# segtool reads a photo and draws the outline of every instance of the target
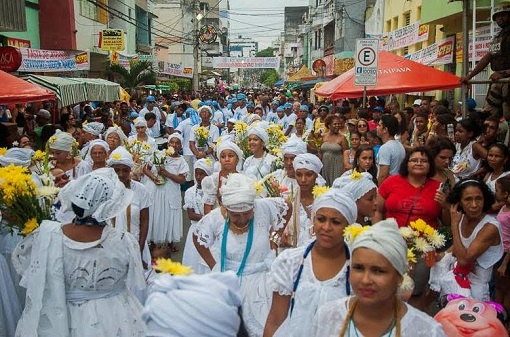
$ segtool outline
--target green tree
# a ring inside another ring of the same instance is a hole
[[[111,65],[107,70],[107,75],[111,76],[125,89],[131,94],[136,87],[148,84],[155,84],[156,80],[156,74],[153,69],[153,65],[152,62],[146,61],[131,61],[129,70],[120,65],[116,64]]]
[[[162,83],[167,85],[171,87],[171,91],[187,90],[191,90],[192,86],[192,82],[191,79],[183,78],[172,78]]]
[[[270,69],[265,71],[260,75],[260,82],[267,86],[268,87],[272,88],[279,78],[279,73],[274,69]]]
[[[267,48],[262,50],[257,53],[256,52],[256,57],[273,57],[275,52],[276,48],[273,48],[269,47]]]

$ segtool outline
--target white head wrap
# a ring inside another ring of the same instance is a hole
[[[367,193],[373,189],[377,189],[377,187],[373,181],[372,175],[366,171],[361,173],[361,178],[356,179],[351,175],[342,176],[334,180],[332,187],[340,189],[344,192],[352,195],[354,201],[357,201]]]
[[[254,114],[249,114],[246,121],[248,125],[252,125],[256,124],[256,123],[261,121],[262,119],[258,114],[252,113]]]
[[[120,146],[117,148],[111,153],[107,162],[107,165],[110,166],[117,164],[120,164],[125,165],[131,168],[133,167],[134,163],[132,155],[131,155],[124,147]]]
[[[249,126],[247,134],[249,135],[247,136],[254,135],[261,139],[264,144],[267,145],[269,140],[269,137],[267,133],[266,128],[264,128],[264,124],[260,123],[256,123]]]
[[[209,159],[203,158],[201,158],[194,163],[194,170],[198,169],[202,169],[208,176],[212,174],[214,171],[214,166],[213,162]]]
[[[144,117],[139,117],[134,120],[134,124],[135,128],[138,127],[147,127],[147,122]]]
[[[243,159],[243,153],[239,146],[233,142],[229,140],[226,140],[219,142],[219,145],[217,145],[216,152],[218,158],[220,158],[221,154],[224,150],[231,150],[235,152],[238,157],[239,161],[239,163],[241,163]]]
[[[104,129],[104,124],[102,123],[96,122],[92,122],[84,125],[83,125],[82,129],[86,132],[96,136],[100,136],[102,133]]]
[[[133,196],[133,192],[125,187],[123,183],[119,180],[117,175],[112,168],[100,168],[75,180],[71,180],[60,192],[58,196],[62,203],[61,212],[73,212],[72,207],[73,202],[77,206],[84,209],[83,217],[90,216],[99,222],[103,222],[118,215],[120,212],[125,211],[126,207],[130,204]]]
[[[293,164],[294,170],[303,169],[305,169],[313,171],[318,174],[321,172],[323,165],[321,161],[316,155],[308,153],[304,153],[306,154],[300,154],[296,156],[293,162]]]
[[[175,132],[168,137],[168,141],[169,141],[173,138],[176,138],[180,140],[182,146],[184,142],[184,140],[182,135],[178,132]]]
[[[307,144],[301,139],[294,134],[292,134],[288,140],[282,145],[282,155],[290,154],[295,155],[303,154],[307,153]]]
[[[378,222],[370,227],[355,238],[350,247],[352,252],[361,247],[373,250],[382,255],[390,262],[400,275],[404,275],[407,270],[407,245],[398,228],[397,222],[392,218]]]
[[[214,337],[220,336],[225,337],[233,337],[237,336],[241,321],[239,311],[241,304],[239,281],[232,270],[222,273],[212,273],[204,275],[172,276],[165,274],[158,275],[151,288],[142,314],[142,318],[146,325],[147,331],[147,336],[170,337],[187,337],[191,336]]]
[[[209,106],[205,105],[204,105],[198,109],[198,111],[199,115],[201,111],[205,109],[206,110],[208,111],[211,116],[213,115],[212,110]]]
[[[354,223],[357,217],[357,207],[351,196],[340,191],[339,189],[331,188],[326,192],[315,199],[312,206],[312,214],[314,218],[317,211],[322,208],[331,208],[336,210],[340,212],[345,218],[349,224]]]
[[[11,164],[15,164],[13,165],[18,166],[29,167],[31,164],[31,160],[34,154],[35,154],[34,150],[27,148],[11,148],[2,156],[0,156],[0,166],[6,167]]]
[[[50,137],[49,141],[48,141],[50,150],[51,149],[58,150],[67,152],[71,152],[73,144],[77,141],[75,139],[70,133],[64,132],[62,131],[57,129],[54,135],[55,136]]]
[[[89,144],[88,151],[84,159],[90,163],[93,163],[92,156],[91,157],[92,150],[94,146],[99,146],[103,147],[107,155],[109,155],[108,154],[110,150],[109,146],[106,141],[99,139],[95,139],[89,142]]]
[[[106,133],[106,137],[104,138],[107,138],[109,134],[116,133],[119,137],[122,145],[126,139],[127,141],[127,137],[126,136],[120,127],[116,126],[112,126],[114,127],[109,127]]]
[[[239,173],[231,173],[227,178],[220,190],[223,205],[230,211],[237,212],[244,212],[253,209],[256,196],[255,184],[255,180],[249,177]]]

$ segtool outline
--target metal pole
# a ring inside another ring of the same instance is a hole
[[[363,108],[367,109],[367,86],[364,86],[363,91]]]
[[[463,32],[462,41],[463,45],[462,66],[462,76],[466,76],[469,70],[469,34],[468,36],[469,28],[470,0],[463,0],[463,11],[462,22]],[[468,88],[467,84],[462,84],[461,90],[462,114],[464,119],[467,115],[467,104]]]
[[[199,73],[198,75],[199,69],[198,67],[199,63],[199,48],[198,31],[198,27],[199,21],[197,17],[197,6],[198,2],[196,1],[194,2],[193,19],[193,25],[194,23],[193,32],[193,41],[194,45],[193,52],[194,61],[193,82],[193,90],[198,92],[199,88]]]

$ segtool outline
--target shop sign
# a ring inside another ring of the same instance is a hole
[[[8,72],[12,72],[16,71],[21,66],[22,60],[21,54],[19,50],[13,47],[0,47],[0,70]]]

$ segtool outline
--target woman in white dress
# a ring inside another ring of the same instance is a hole
[[[55,134],[49,138],[48,143],[49,148],[52,160],[53,167],[62,169],[70,179],[76,179],[92,171],[92,167],[90,163],[78,157],[73,157],[73,152],[77,151],[76,146],[77,144],[75,138],[69,133],[56,130]]]
[[[271,303],[271,291],[268,286],[268,272],[275,255],[271,249],[269,237],[270,231],[281,231],[285,225],[287,212],[289,206],[283,198],[256,198],[254,180],[242,174],[234,173],[229,175],[221,190],[222,207],[217,208],[202,218],[193,236],[195,245],[198,251],[211,270],[216,271],[224,271],[231,270],[236,272],[241,286],[242,308],[244,322],[250,336],[262,336],[263,329]]]
[[[12,279],[10,269],[4,256],[0,253],[0,337],[13,337],[15,333],[17,323],[21,315],[21,307],[17,292]]]
[[[108,158],[108,154],[110,153],[110,149],[108,143],[100,139],[95,140],[91,141],[89,146],[89,150],[84,160],[88,162],[92,165],[92,170],[97,170],[95,169],[106,167],[106,161]]]
[[[315,154],[305,153],[296,156],[293,162],[295,177],[299,188],[295,190],[295,194],[293,202],[293,214],[284,232],[284,236],[288,245],[292,247],[297,247],[305,245],[313,238],[310,233],[312,206],[314,199],[312,192],[320,172],[323,166],[319,158]]]
[[[116,217],[111,219],[112,226],[132,234],[138,242],[141,256],[145,268],[151,265],[151,258],[148,246],[147,239],[149,224],[149,208],[152,204],[152,200],[143,184],[137,181],[131,179],[131,170],[134,164],[132,156],[124,147],[117,147],[111,154],[108,161],[108,166],[114,169],[120,180],[126,188],[132,190],[135,197],[122,213],[121,211]]]
[[[355,172],[348,175],[344,175],[334,180],[332,187],[337,188],[351,195],[357,206],[357,213],[356,222],[363,225],[370,221],[375,212],[376,208],[377,187],[373,181],[373,178],[371,174],[367,172]]]
[[[184,197],[184,204],[183,208],[187,213],[191,223],[185,243],[182,260],[183,265],[191,267],[195,274],[202,274],[207,273],[209,269],[199,254],[194,245],[192,236],[196,229],[198,221],[200,221],[204,214],[204,206],[202,184],[203,179],[213,173],[213,164],[211,160],[202,158],[196,161],[194,165],[194,170],[195,184],[186,190]]]
[[[148,135],[147,131],[148,125],[146,120],[142,117],[139,117],[134,120],[134,125],[136,130],[136,134],[133,135],[128,137],[127,142],[130,143],[136,140],[148,143],[151,147],[154,150],[158,148],[156,142],[154,138]]]
[[[337,337],[388,336],[403,337],[407,336],[420,337],[442,337],[446,336],[441,326],[433,318],[403,302],[397,297],[399,286],[407,269],[407,246],[394,219],[379,222],[370,227],[354,238],[350,246],[351,250],[350,273],[349,279],[355,296],[348,297],[328,302],[320,307],[314,318],[311,336],[322,337]]]
[[[150,195],[154,202],[149,208],[149,241],[153,242],[158,245],[169,244],[174,251],[178,249],[172,244],[180,242],[183,230],[182,207],[180,184],[184,184],[186,175],[189,169],[187,164],[183,157],[179,155],[182,145],[183,137],[178,133],[174,133],[168,137],[168,146],[174,148],[174,154],[167,157],[164,165],[158,168],[154,166],[145,174],[151,180],[145,182]],[[158,175],[165,178],[161,185]]]
[[[106,133],[105,139],[109,146],[110,150],[109,154],[114,151],[117,147],[122,146],[124,145],[127,140],[126,136],[120,127],[116,126],[115,126],[108,128],[108,129]]]
[[[102,168],[69,183],[60,192],[62,207],[76,215],[72,223],[66,224],[45,220],[32,234],[23,239],[13,253],[13,264],[22,276],[21,285],[27,289],[26,306],[17,327],[16,336],[22,337],[31,336],[46,337],[63,336],[145,336],[144,325],[141,319],[142,306],[131,291],[144,289],[145,285],[138,244],[132,235],[107,225],[107,221],[125,209],[133,197],[132,191],[126,189],[119,180],[114,170],[110,168]]]
[[[267,122],[259,122],[252,125],[248,128],[248,146],[253,155],[247,158],[246,159],[243,166],[243,173],[248,176],[252,177],[256,179],[261,179],[271,172],[272,162],[277,158],[269,153],[265,147],[268,143],[269,139],[265,126]]]
[[[280,254],[274,262],[271,269],[273,297],[271,309],[265,326],[264,337],[280,336],[284,337],[310,336],[311,330],[311,320],[319,306],[329,301],[338,299],[351,294],[350,286],[348,282],[349,270],[348,262],[349,258],[349,252],[343,237],[343,230],[355,220],[356,214],[356,206],[349,195],[343,193],[337,189],[330,189],[315,200],[313,204],[313,225],[312,230],[317,238],[308,245],[286,250]]]
[[[203,201],[204,199],[204,213],[205,215],[209,213],[215,208],[221,204],[220,188],[230,174],[239,172],[240,166],[243,159],[243,152],[235,143],[228,141],[220,141],[216,149],[216,153],[219,160],[220,166],[219,172],[215,172],[211,175],[204,178],[202,182],[202,188],[204,192]]]

